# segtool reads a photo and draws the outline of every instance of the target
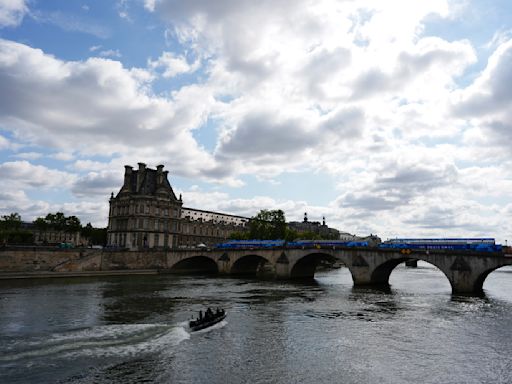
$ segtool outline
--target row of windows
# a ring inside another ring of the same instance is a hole
[[[121,231],[125,230],[142,229],[158,231],[163,232],[167,232],[169,231],[176,232],[180,229],[177,221],[164,219],[165,220],[160,219],[140,218],[136,218],[134,219],[111,219],[111,225],[110,230],[114,230]]]
[[[173,237],[166,234],[165,235],[146,233],[116,233],[114,234],[110,234],[109,239],[109,243],[115,245],[122,247],[151,247],[149,248],[158,247],[169,247],[173,246]]]
[[[137,213],[144,214],[159,216],[167,217],[171,217],[178,218],[179,214],[178,208],[172,208],[156,206],[149,204],[140,203],[135,205],[113,205],[111,211],[111,216],[116,216],[129,215]]]
[[[49,242],[57,242],[74,241],[78,241],[79,239],[79,235],[75,233],[59,232],[45,232],[41,233],[37,232],[35,237],[35,241],[38,242],[48,241]]]

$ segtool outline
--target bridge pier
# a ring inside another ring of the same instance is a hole
[[[478,295],[483,293],[483,285],[478,286],[477,282],[477,278],[469,271],[453,271],[449,279],[452,289],[452,294],[474,295]]]

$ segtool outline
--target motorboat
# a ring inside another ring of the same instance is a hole
[[[220,322],[225,319],[227,314],[225,310],[221,309],[214,312],[210,310],[205,311],[204,317],[202,314],[202,312],[200,312],[199,318],[189,321],[189,326],[191,331],[198,331],[207,328],[216,324]]]

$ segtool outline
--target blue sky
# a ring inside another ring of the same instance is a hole
[[[262,209],[284,209],[288,220],[300,220],[306,210],[310,219],[321,220],[324,215],[329,226],[360,235],[376,233],[382,237],[493,236],[502,242],[512,237],[512,168],[510,139],[512,127],[512,4],[507,1],[436,0],[426,1],[394,0],[329,1],[151,0],[83,1],[0,0],[0,215],[18,211],[26,221],[59,210],[100,226],[106,226],[109,194],[120,189],[125,164],[146,163],[150,168],[164,163],[176,193],[182,193],[185,206],[250,216]]]

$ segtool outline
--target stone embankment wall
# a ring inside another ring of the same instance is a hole
[[[0,248],[0,273],[17,272],[73,272],[96,271],[122,270],[165,269],[167,265],[167,259],[166,252],[141,252],[109,251],[94,249],[56,249],[37,247],[25,247],[21,248]]]

